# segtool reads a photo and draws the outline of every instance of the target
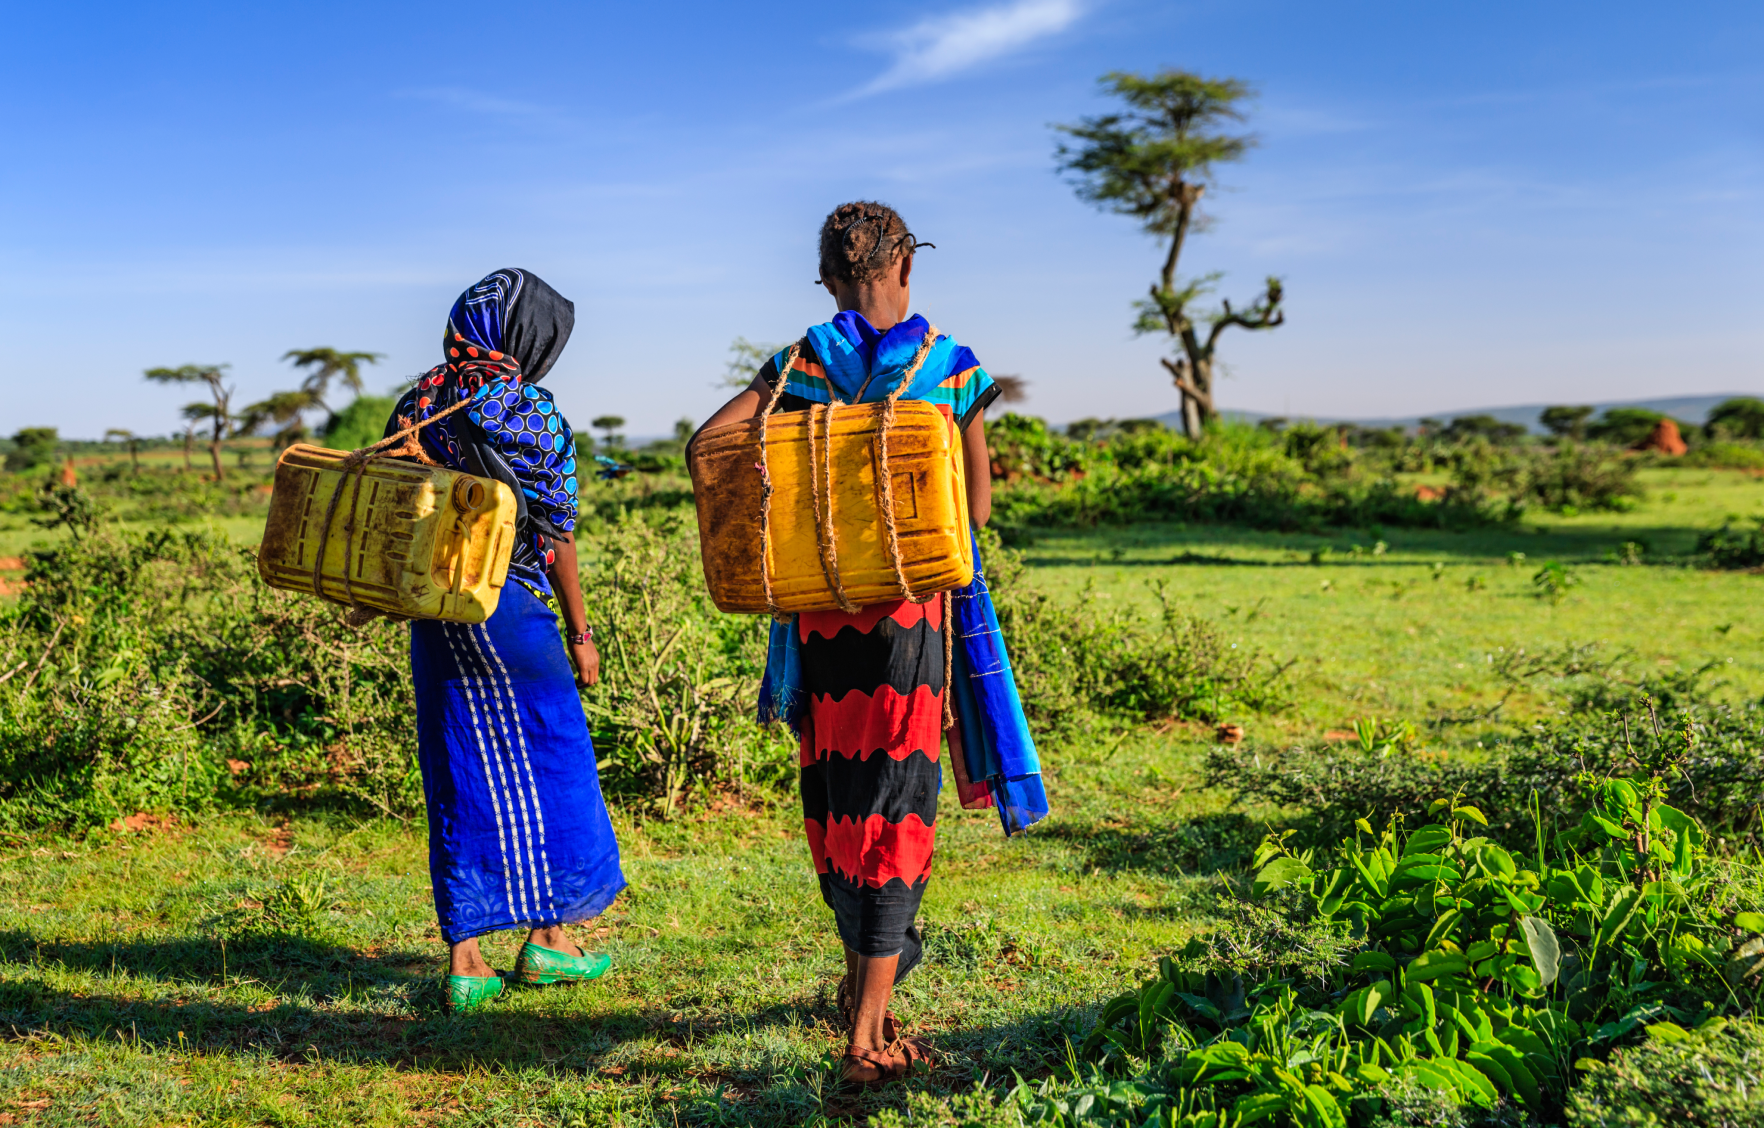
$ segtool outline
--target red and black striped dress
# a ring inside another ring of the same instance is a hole
[[[920,961],[921,947],[915,919],[929,875],[934,848],[943,722],[945,595],[920,604],[900,600],[865,608],[854,614],[835,611],[802,613],[797,620],[805,688],[809,694],[808,719],[801,732],[800,763],[805,829],[825,902],[833,911],[844,946],[866,957],[900,956],[896,981]]]

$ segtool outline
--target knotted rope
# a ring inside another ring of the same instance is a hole
[[[767,430],[767,421],[781,400],[788,382],[788,374],[793,369],[807,338],[803,337],[788,347],[783,365],[780,369],[769,400],[760,417],[758,466],[762,488],[759,520],[760,530],[760,571],[763,591],[768,611],[776,621],[784,621],[787,615],[776,605],[772,588],[769,562],[770,556],[769,519],[774,488],[769,475]]]
[[[361,605],[354,595],[351,576],[354,551],[354,534],[361,485],[368,465],[379,458],[413,454],[426,464],[434,464],[412,437],[419,431],[472,404],[474,398],[469,396],[459,402],[372,445],[354,450],[344,456],[341,475],[329,501],[321,527],[312,575],[313,593],[325,599],[322,568],[334,518],[343,492],[353,470],[354,481],[349,518],[346,524],[342,574],[344,591],[349,610],[344,620],[352,626],[361,626],[381,612]]]
[[[834,519],[833,426],[837,409],[848,406],[830,393],[827,405],[811,405],[807,426],[811,497],[818,553],[825,580],[839,608],[850,615],[860,611],[845,593],[840,572]],[[931,325],[895,388],[882,401],[876,439],[885,553],[904,599],[915,604],[927,602],[933,595],[916,595],[912,590],[901,559],[890,470],[890,435],[898,402],[922,369],[940,333]],[[760,569],[767,610],[780,621],[786,615],[776,604],[771,584],[769,519],[773,492],[767,456],[767,420],[775,412],[807,337],[789,346],[769,400],[760,416],[760,449],[758,466],[762,480],[760,519]],[[821,450],[816,450],[816,426],[822,430]],[[869,385],[868,379],[858,393],[859,400]]]
[[[912,603],[924,603],[931,596],[915,596],[911,590],[900,554],[891,476],[889,468],[889,439],[898,400],[915,378],[926,361],[939,335],[935,325],[928,327],[925,336],[898,385],[884,400],[877,438],[878,466],[883,504],[886,555],[895,573],[903,598]]]

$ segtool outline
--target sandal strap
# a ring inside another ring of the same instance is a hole
[[[887,1052],[878,1052],[854,1045],[849,1045],[846,1050],[845,1057],[873,1065],[886,1071],[891,1071],[900,1065],[899,1058]]]

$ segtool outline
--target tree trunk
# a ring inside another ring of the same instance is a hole
[[[1192,396],[1184,392],[1182,400],[1182,417],[1184,432],[1187,437],[1192,440],[1198,440],[1203,434],[1203,424],[1197,400]]]
[[[223,480],[223,471],[220,452],[220,441],[216,439],[210,443],[211,458],[217,484]]]
[[[186,430],[183,452],[186,472],[193,471],[192,458],[193,434],[193,428]]]
[[[129,445],[132,467],[132,473],[139,474],[138,448],[137,444],[132,440]]]
[[[1205,425],[1213,421],[1216,414],[1213,401],[1212,358],[1208,356],[1201,358],[1191,358],[1190,370],[1193,386],[1198,395],[1191,393],[1185,395],[1185,412],[1192,410],[1195,417],[1195,432],[1192,437],[1198,438]]]

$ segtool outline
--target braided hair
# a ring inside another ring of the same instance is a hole
[[[935,246],[916,241],[903,219],[893,208],[875,201],[856,201],[840,205],[827,216],[821,228],[819,243],[820,273],[823,281],[866,282],[885,276],[904,255],[910,255],[920,246]]]

